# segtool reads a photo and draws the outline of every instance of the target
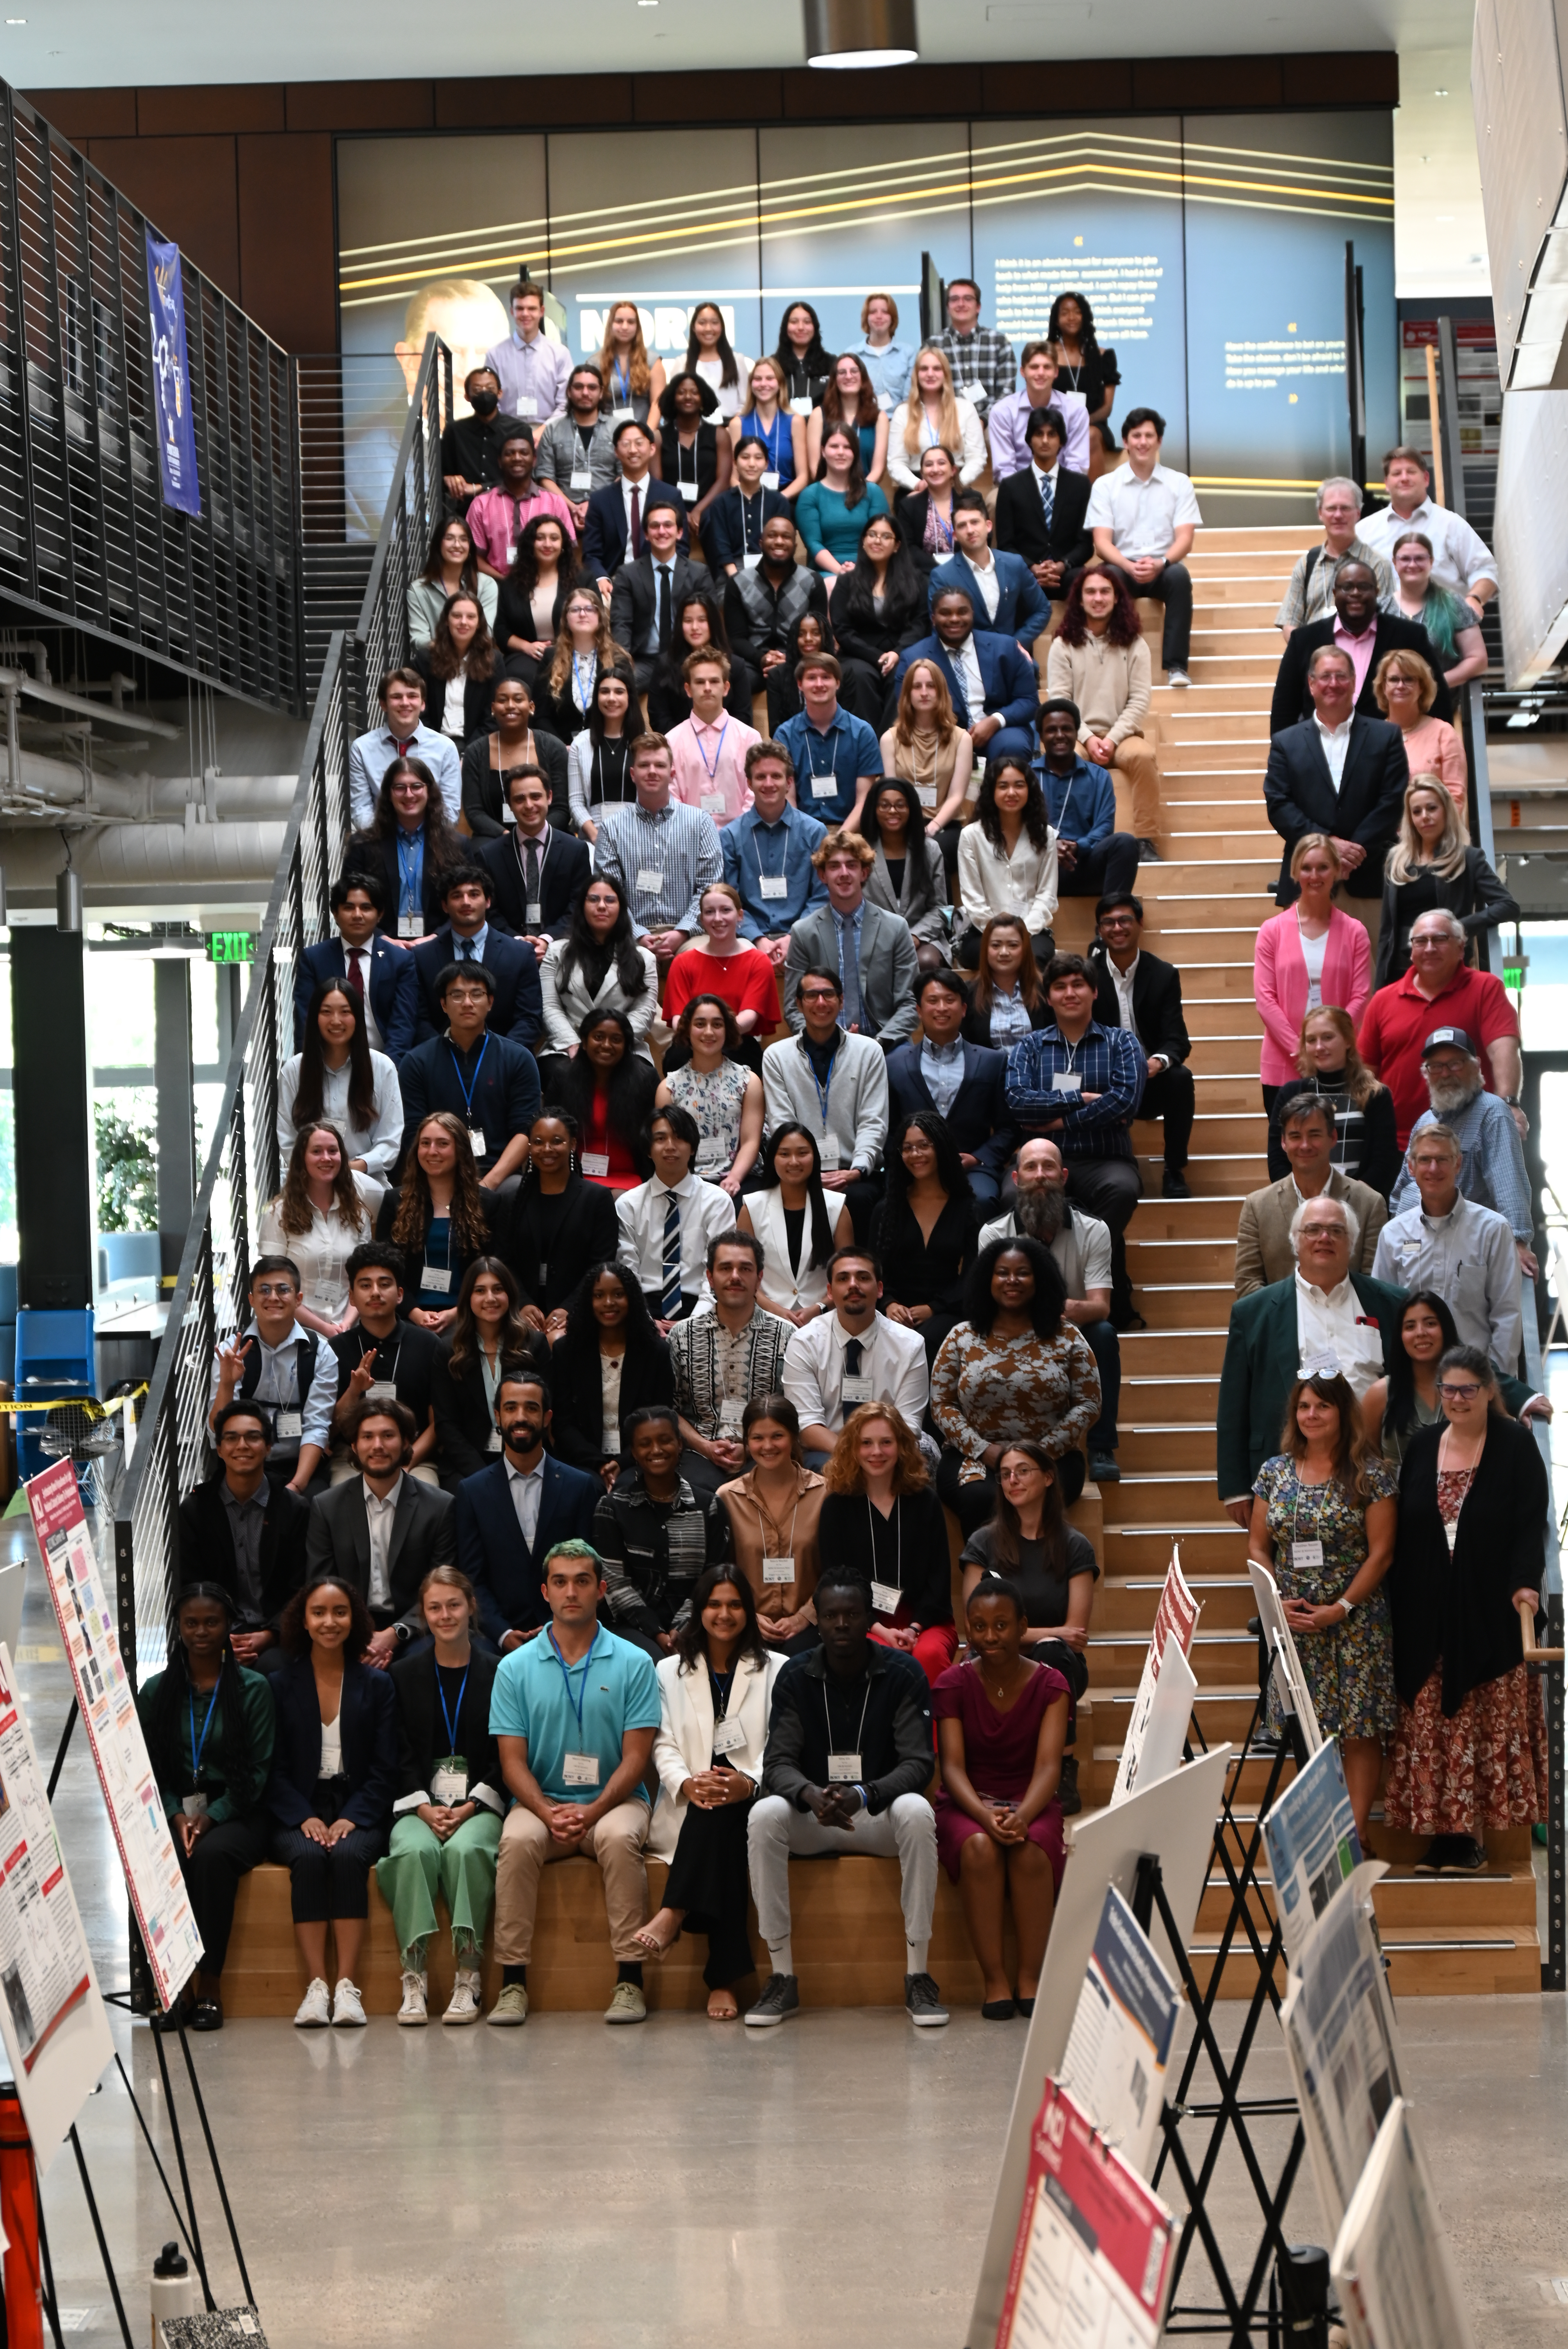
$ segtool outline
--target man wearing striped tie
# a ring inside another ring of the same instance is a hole
[[[709,1239],[734,1227],[736,1209],[727,1194],[693,1173],[700,1136],[691,1112],[673,1104],[659,1111],[652,1121],[649,1147],[655,1168],[653,1178],[617,1197],[616,1210],[620,1229],[618,1259],[637,1280],[661,1334],[691,1312],[704,1282]]]

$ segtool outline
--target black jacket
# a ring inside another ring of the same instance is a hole
[[[733,657],[743,659],[760,673],[763,653],[773,650],[785,651],[791,629],[807,611],[826,619],[827,592],[824,574],[797,564],[782,583],[776,587],[763,568],[738,574],[728,581],[724,596],[725,622]]]
[[[574,1174],[568,1178],[552,1251],[542,1264],[536,1189],[526,1176],[513,1195],[510,1226],[500,1241],[500,1251],[520,1282],[523,1300],[548,1314],[565,1305],[589,1265],[616,1259],[619,1232],[614,1193]]]
[[[1437,1483],[1440,1425],[1419,1430],[1408,1439],[1401,1471],[1398,1537],[1387,1586],[1393,1622],[1395,1680],[1400,1697],[1410,1705],[1435,1668],[1442,1666],[1442,1713],[1450,1719],[1470,1691],[1506,1673],[1522,1661],[1522,1629],[1511,1601],[1514,1590],[1539,1589],[1544,1569],[1544,1528],[1551,1498],[1546,1471],[1530,1427],[1494,1413],[1479,1465],[1459,1516],[1454,1549],[1450,1556],[1438,1506]]]
[[[461,811],[475,841],[493,840],[511,827],[504,821],[500,775],[490,761],[490,735],[488,731],[468,744],[461,761]],[[549,823],[558,830],[571,832],[568,781],[569,755],[566,744],[540,723],[534,726],[532,760],[520,762],[535,764],[545,773],[550,788]]]
[[[868,1641],[865,1672],[851,1682],[829,1681],[825,1653],[820,1647],[792,1658],[781,1670],[775,1686],[763,1770],[763,1790],[805,1810],[804,1788],[829,1785],[830,1727],[832,1751],[860,1751],[867,1810],[872,1816],[887,1810],[900,1795],[924,1792],[933,1775],[933,1723],[930,1692],[923,1671],[911,1655]]]
[[[430,1219],[427,1216],[425,1229],[416,1245],[404,1251],[405,1266],[404,1303],[399,1312],[405,1317],[412,1313],[418,1303],[425,1240]],[[395,1184],[385,1192],[377,1216],[376,1238],[394,1244],[393,1232],[399,1205],[399,1190]],[[494,1228],[505,1209],[494,1190],[480,1189],[481,1208],[489,1229],[481,1253],[490,1253],[494,1247]],[[469,1260],[452,1242],[450,1300],[455,1303]]]
[[[965,1059],[964,1080],[947,1122],[959,1152],[973,1154],[985,1170],[999,1174],[1022,1139],[1006,1102],[1007,1053],[963,1036]],[[888,1054],[889,1130],[915,1111],[933,1111],[935,1106],[921,1069],[922,1042],[913,1040]]]
[[[533,688],[536,727],[568,745],[588,728],[589,719],[579,708],[571,676],[565,679],[559,698],[552,692],[549,683],[550,665],[542,663]],[[625,652],[616,646],[611,666],[626,684],[629,692],[635,689],[633,666]],[[593,678],[588,689],[591,708],[602,669],[596,657]],[[552,803],[552,821],[558,821]],[[569,802],[562,801],[569,815]]]
[[[312,1512],[310,1504],[280,1482],[267,1478],[262,1488],[265,1502],[260,1550],[261,1618],[245,1613],[239,1619],[240,1629],[276,1628],[284,1608],[305,1578],[306,1534]],[[240,1594],[229,1514],[221,1495],[222,1473],[193,1488],[180,1505],[178,1518],[179,1579],[181,1586],[201,1579],[221,1585],[239,1605]]]
[[[489,720],[495,686],[502,673],[501,663],[498,660],[490,677],[480,679],[467,678],[464,683],[464,745],[484,731]],[[430,647],[418,647],[411,659],[423,682],[425,692],[423,723],[436,732],[443,731],[447,683],[432,675]]]
[[[389,1674],[351,1660],[345,1664],[339,1716],[344,1775],[350,1790],[340,1815],[366,1830],[385,1829],[393,1804],[397,1779],[397,1705]],[[309,1651],[271,1678],[277,1720],[273,1764],[266,1792],[266,1807],[283,1826],[297,1827],[316,1812],[323,1722]]]
[[[477,1473],[500,1454],[490,1442],[493,1427],[481,1366],[470,1358],[463,1375],[454,1378],[450,1368],[451,1341],[445,1336],[439,1340],[432,1378],[432,1395],[438,1432],[438,1449],[444,1480],[456,1481]],[[502,1354],[503,1373],[526,1368],[549,1370],[549,1347],[541,1334],[537,1348]]]
[[[1366,861],[1346,880],[1346,894],[1362,899],[1381,895],[1384,858],[1397,833],[1408,773],[1403,738],[1398,726],[1357,714],[1354,719],[1339,790],[1336,792],[1315,718],[1287,726],[1272,739],[1264,779],[1264,800],[1271,825],[1285,843],[1274,897],[1281,907],[1293,904],[1299,892],[1289,875],[1290,859],[1298,840],[1316,831],[1353,841],[1367,849]]]
[[[882,616],[858,617],[846,613],[853,575],[841,575],[830,590],[829,612],[840,657],[855,658],[875,667],[884,652],[901,653],[929,631],[925,595],[918,592],[906,607],[899,608],[885,599]]]
[[[1336,618],[1333,616],[1295,628],[1285,645],[1274,682],[1269,730],[1273,735],[1314,713],[1306,677],[1313,652],[1334,642]],[[1376,620],[1373,654],[1356,708],[1358,714],[1369,718],[1380,717],[1374,691],[1375,676],[1386,653],[1398,649],[1417,653],[1428,663],[1437,682],[1437,696],[1431,714],[1447,720],[1452,717],[1452,699],[1444,679],[1443,663],[1422,624],[1378,611]]]
[[[378,933],[388,939],[397,939],[400,874],[397,846],[393,840],[383,841],[366,833],[351,836],[345,853],[345,872],[367,871],[377,875],[384,891],[383,910],[378,921]],[[427,851],[422,870],[421,908],[425,935],[437,929],[443,919],[440,893],[442,871]]]
[[[339,1396],[346,1392],[355,1371],[367,1353],[375,1351],[374,1374],[376,1381],[391,1381],[398,1400],[413,1412],[418,1431],[423,1433],[429,1423],[433,1400],[432,1382],[438,1343],[435,1334],[405,1318],[414,1303],[414,1294],[406,1287],[403,1316],[386,1340],[378,1340],[359,1323],[329,1341],[338,1361]],[[408,1281],[418,1283],[419,1264],[406,1268]],[[387,1194],[396,1211],[396,1193],[389,1190]]]
[[[604,1459],[615,1456],[603,1447],[603,1398],[597,1349],[591,1357],[573,1360],[564,1338],[553,1346],[550,1373],[553,1400],[553,1439],[557,1456],[574,1466],[596,1474]],[[634,1409],[652,1404],[673,1405],[676,1400],[675,1376],[666,1341],[657,1337],[651,1350],[628,1350],[623,1368],[620,1403],[622,1425]]]
[[[911,1620],[924,1627],[953,1621],[949,1544],[943,1508],[933,1487],[900,1495],[893,1518],[873,1517],[864,1495],[829,1493],[822,1501],[817,1534],[820,1569],[848,1568],[871,1581],[901,1582]]]
[[[366,950],[369,964],[367,985],[371,1007],[387,1055],[397,1064],[412,1044],[418,990],[414,970],[408,956],[377,932]],[[332,937],[303,949],[297,965],[294,1000],[294,1050],[302,1050],[306,1016],[315,988],[329,980],[342,979],[347,972],[346,951],[342,936],[335,933]]]
[[[419,1587],[426,1574],[436,1565],[456,1563],[456,1540],[451,1496],[406,1473],[403,1476],[392,1528],[387,1566],[390,1607],[383,1611],[387,1621],[407,1624],[413,1632],[423,1630],[418,1609]],[[369,1605],[371,1557],[369,1526],[362,1478],[356,1475],[333,1486],[313,1503],[306,1550],[307,1575],[334,1572],[346,1576]]]
[[[655,568],[651,553],[645,549],[641,558],[624,563],[614,576],[611,602],[611,627],[613,637],[634,659],[639,656],[656,616]],[[682,603],[699,591],[717,594],[717,587],[706,565],[695,562],[678,546],[670,570],[672,623]]]
[[[449,1739],[433,1646],[393,1662],[388,1672],[397,1702],[397,1811],[417,1808],[418,1800],[430,1800],[430,1781],[436,1763],[455,1752],[462,1756],[468,1767],[469,1798],[504,1816],[510,1802],[496,1742],[490,1730],[490,1706],[498,1660],[479,1647],[472,1647],[454,1723],[456,1744]]]
[[[505,1036],[531,1050],[543,1025],[543,1007],[538,964],[532,947],[500,930],[492,911],[480,961],[495,985],[486,1025],[492,1034]],[[458,958],[450,925],[444,923],[434,936],[414,948],[411,957],[418,975],[419,999],[415,1033],[416,1046],[446,1032],[446,1020],[435,991],[443,971]]]
[[[1094,542],[1085,523],[1090,486],[1088,476],[1058,467],[1049,532],[1046,529],[1044,511],[1032,467],[1006,478],[998,488],[995,515],[995,543],[998,549],[1016,554],[1032,565],[1046,561],[1063,563],[1070,571],[1081,567],[1092,555]]]
[[[1177,968],[1144,949],[1140,949],[1132,991],[1132,1006],[1138,1038],[1147,1056],[1162,1054],[1171,1065],[1188,1061],[1191,1047],[1182,1011],[1181,981]],[[1102,1026],[1113,1028],[1120,1025],[1120,1009],[1107,949],[1098,939],[1088,948],[1088,958],[1097,970],[1098,992],[1095,1016]]]
[[[893,514],[894,522],[917,563],[927,573],[954,550],[950,546],[934,554],[925,548],[924,536],[930,508],[929,492],[922,487],[896,500]]]
[[[738,486],[732,486],[716,497],[704,516],[702,536],[706,553],[716,574],[743,565],[745,552],[761,553],[761,530],[768,520],[778,514],[790,515],[793,508],[781,492],[759,489],[751,500],[745,499]]]
[[[622,481],[618,475],[614,481],[591,494],[580,539],[582,570],[590,580],[615,576],[628,554],[628,528]],[[645,479],[639,510],[644,519],[650,509],[662,504],[675,509],[681,517],[680,545],[684,551],[689,539],[685,502],[661,481],[650,476]]]
[[[494,910],[516,934],[566,936],[573,909],[583,894],[593,873],[587,843],[552,826],[546,832],[541,875],[540,914],[537,924],[528,921],[523,870],[517,843],[519,836],[516,827],[509,824],[500,835],[480,841],[475,856],[491,876],[494,889]]]
[[[1441,909],[1454,913],[1463,923],[1469,939],[1480,940],[1486,928],[1519,918],[1520,906],[1489,864],[1480,847],[1466,846],[1463,871],[1449,881],[1426,869],[1407,885],[1384,878],[1381,919],[1373,984],[1379,988],[1402,977],[1409,966],[1409,932],[1415,921],[1425,913]]]
[[[510,649],[510,638],[515,634],[528,642],[536,641],[531,600],[510,576],[499,584],[496,618],[493,633],[499,655],[503,662],[513,665],[507,673],[523,678],[532,691],[535,665],[533,657]],[[552,638],[559,633],[564,605],[570,589],[559,584],[552,604],[550,634]]]

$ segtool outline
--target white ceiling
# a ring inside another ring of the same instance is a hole
[[[264,8],[172,0],[0,0],[0,76],[24,89],[624,71],[663,72],[737,65],[779,67],[804,64],[800,11],[793,0],[738,12],[717,0],[577,0],[567,9],[445,8],[435,20],[427,0],[274,0]],[[1310,11],[1282,0],[917,0],[921,53],[925,62],[981,62],[1018,58],[1187,56],[1365,49],[1470,49],[1472,0],[1315,0]]]

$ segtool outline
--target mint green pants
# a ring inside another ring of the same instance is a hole
[[[454,1937],[481,1948],[492,1907],[502,1820],[482,1806],[444,1844],[415,1813],[404,1814],[393,1825],[388,1853],[376,1864],[379,1889],[392,1909],[399,1953],[420,1948],[438,1929],[436,1901],[438,1891],[449,1910]]]

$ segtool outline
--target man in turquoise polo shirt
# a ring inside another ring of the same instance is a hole
[[[606,1592],[599,1556],[586,1541],[572,1540],[552,1547],[546,1557],[543,1588],[552,1621],[502,1659],[492,1688],[490,1723],[513,1804],[503,1825],[496,1878],[495,1945],[504,1984],[488,2022],[502,2027],[522,2025],[528,2015],[527,1978],[541,1871],[547,1862],[582,1853],[599,1862],[618,1978],[605,2022],[620,2024],[642,2022],[646,2014],[637,1931],[649,1915],[644,1847],[652,1814],[644,1785],[661,1712],[656,1677],[647,1655],[599,1626],[597,1609]]]

